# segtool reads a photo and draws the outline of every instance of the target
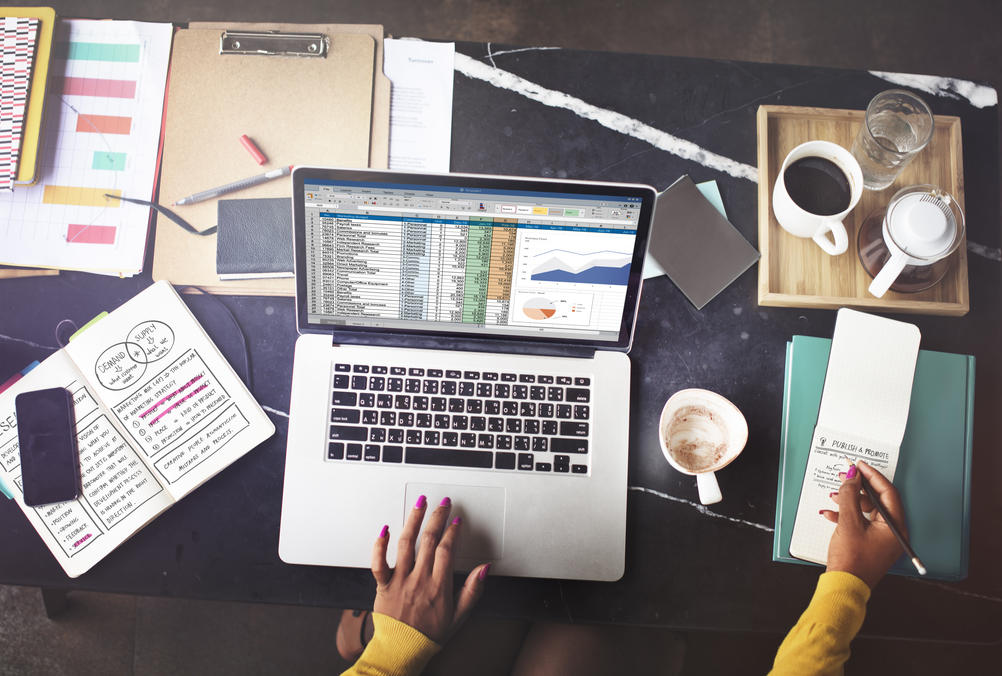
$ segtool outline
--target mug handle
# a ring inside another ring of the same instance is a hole
[[[696,476],[700,502],[705,505],[719,503],[722,499],[722,495],[717,481],[713,472],[696,473]]]
[[[813,239],[821,249],[830,255],[839,255],[845,252],[848,247],[848,237],[844,226],[841,221],[825,221],[818,229],[813,236]],[[826,236],[829,231],[831,232],[834,242]]]
[[[868,288],[869,293],[878,298],[882,297],[888,290],[901,273],[907,264],[908,259],[907,255],[902,252],[895,252],[875,277]]]

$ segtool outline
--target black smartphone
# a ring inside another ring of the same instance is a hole
[[[63,387],[20,393],[15,400],[24,500],[27,505],[36,506],[76,499],[80,492],[79,457],[77,447],[72,394]]]

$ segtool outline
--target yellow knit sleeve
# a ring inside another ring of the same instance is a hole
[[[844,664],[850,656],[849,644],[861,627],[865,614],[866,604],[870,596],[870,589],[861,579],[849,573],[835,571],[823,573],[819,578],[815,593],[809,605],[796,624],[790,631],[779,648],[770,676],[833,676],[842,674]]]
[[[412,627],[391,617],[373,612],[374,636],[354,665],[344,672],[342,676],[417,676],[423,670],[430,658],[440,650],[440,646]]]

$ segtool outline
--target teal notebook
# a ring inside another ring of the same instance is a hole
[[[953,581],[965,579],[968,571],[971,469],[975,358],[971,356],[919,350],[908,418],[895,475],[895,483],[902,496],[912,546],[928,569],[926,578]],[[795,518],[812,438],[819,411],[831,343],[830,339],[794,336],[787,348],[773,560],[808,565],[817,565],[792,557],[789,552]],[[890,569],[894,574],[918,576],[909,560],[904,556]]]

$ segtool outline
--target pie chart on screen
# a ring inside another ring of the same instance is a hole
[[[553,303],[544,297],[535,297],[526,301],[523,305],[522,312],[529,318],[535,320],[545,320],[550,318],[556,313],[556,309]]]

